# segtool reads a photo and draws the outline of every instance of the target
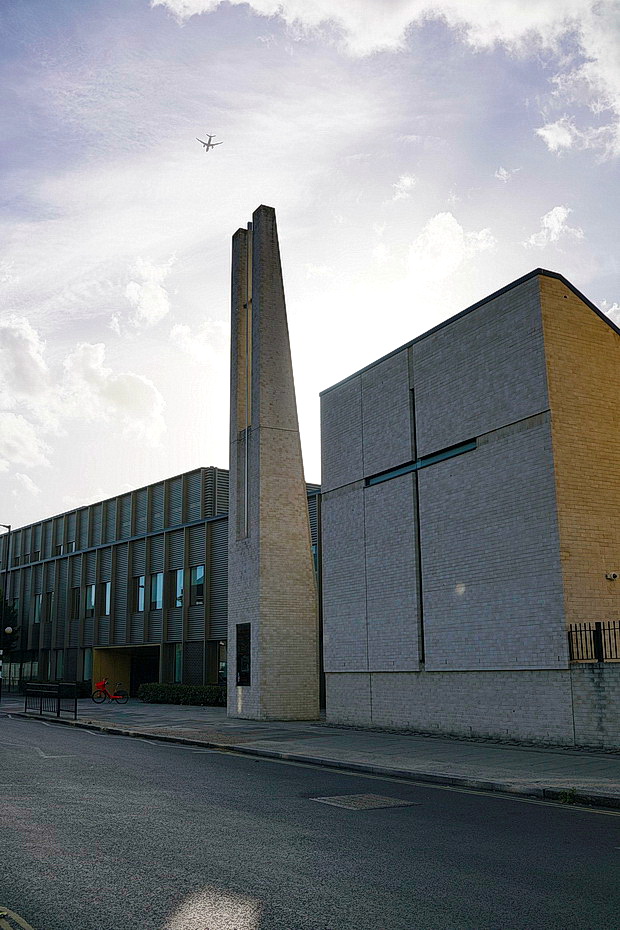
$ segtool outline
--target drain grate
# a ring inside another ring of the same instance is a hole
[[[416,802],[414,802],[372,794],[359,794],[352,795],[312,798],[310,799],[325,804],[351,810],[367,810],[393,807],[416,806]]]

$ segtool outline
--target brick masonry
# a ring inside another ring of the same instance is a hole
[[[323,486],[323,608],[328,720],[333,721],[580,744],[607,745],[618,739],[617,666],[586,670],[569,666],[566,621],[617,617],[620,583],[604,581],[605,571],[620,570],[620,415],[616,408],[620,387],[620,336],[561,281],[539,272],[335,386],[322,394]],[[364,478],[474,438],[476,449],[381,484],[366,486]],[[423,639],[426,663],[420,664],[418,644]],[[418,501],[420,548],[414,531]]]

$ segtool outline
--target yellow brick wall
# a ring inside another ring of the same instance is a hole
[[[620,336],[561,281],[540,275],[541,302],[551,415],[562,567],[564,582],[566,623],[620,618],[620,581],[606,581],[605,572],[620,571]]]

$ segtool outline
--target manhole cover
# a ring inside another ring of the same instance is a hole
[[[312,800],[322,803],[352,810],[365,810],[394,807],[413,806],[417,803],[396,798],[392,798],[373,794],[359,794],[357,795],[351,795],[313,798]]]

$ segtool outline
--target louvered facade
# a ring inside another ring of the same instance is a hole
[[[5,588],[18,613],[21,649],[13,651],[4,664],[5,685],[17,690],[19,679],[91,681],[99,676],[120,677],[135,693],[142,680],[180,681],[191,684],[224,682],[226,671],[228,531],[228,471],[212,467],[202,468],[14,530],[0,538],[0,588]],[[313,545],[318,543],[319,486],[308,484],[308,504]]]

